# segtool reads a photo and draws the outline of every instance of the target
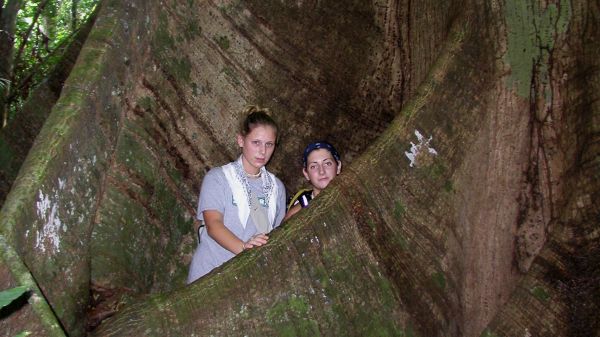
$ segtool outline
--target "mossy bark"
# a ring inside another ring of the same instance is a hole
[[[87,22],[82,25],[71,41],[65,48],[61,59],[49,74],[47,78],[34,89],[14,119],[5,127],[0,130],[0,156],[2,160],[0,166],[0,206],[2,205],[23,162],[36,137],[53,107],[60,95],[63,85],[76,61],[83,44],[95,21],[99,7],[90,15]]]
[[[38,307],[41,298],[45,298],[68,335],[83,335],[85,331],[85,318],[90,295],[89,249],[93,216],[97,203],[107,159],[112,152],[114,135],[118,127],[118,110],[111,94],[123,74],[124,63],[115,63],[107,60],[113,58],[121,60],[124,49],[112,48],[124,38],[114,34],[120,27],[117,16],[108,8],[101,8],[103,13],[90,34],[74,68],[64,86],[59,100],[54,107],[30,151],[3,207],[0,228],[9,245],[16,251],[40,289],[34,288],[36,300],[29,304]],[[18,280],[22,271],[12,270]]]

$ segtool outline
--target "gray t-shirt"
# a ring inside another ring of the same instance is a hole
[[[226,227],[235,235],[243,241],[250,239],[258,231],[250,215],[244,229],[238,215],[238,210],[233,198],[233,194],[221,167],[217,167],[209,171],[203,179],[198,206],[198,218],[203,221],[202,212],[206,210],[215,210],[223,214],[223,220]],[[200,237],[200,242],[195,252],[191,263],[187,282],[191,283],[235,256],[232,252],[224,248],[208,235],[207,231],[203,230]],[[276,205],[269,205],[269,207],[276,207],[275,219],[273,228],[279,226],[285,214],[285,201],[286,195],[285,188],[282,182],[276,178],[275,186],[278,190]],[[260,198],[266,198],[262,189],[262,179],[248,179],[252,193]]]

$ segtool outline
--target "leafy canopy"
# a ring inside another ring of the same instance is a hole
[[[86,20],[97,4],[99,0],[71,0],[67,1],[55,0],[35,0],[31,1],[24,1],[17,15],[14,44],[13,75],[10,80],[11,84],[10,92],[7,99],[11,117],[18,111],[32,89],[46,77],[48,73],[59,61],[65,48],[71,40],[74,34]]]

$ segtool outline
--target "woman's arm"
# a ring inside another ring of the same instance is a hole
[[[246,242],[241,240],[226,227],[223,221],[223,214],[215,210],[206,210],[202,212],[208,235],[223,247],[235,254],[240,254],[243,250],[266,244],[269,237],[263,234],[258,234],[252,237]]]
[[[283,220],[284,221],[288,220],[288,219],[294,215],[303,208],[301,206],[299,203],[290,208],[287,212]]]

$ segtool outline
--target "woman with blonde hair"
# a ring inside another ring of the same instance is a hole
[[[208,273],[244,250],[264,245],[268,242],[268,233],[280,224],[285,214],[285,204],[286,192],[283,183],[265,168],[271,157],[276,146],[278,127],[266,109],[251,106],[246,109],[246,116],[236,137],[237,144],[241,149],[241,155],[233,162],[210,170],[203,179],[198,206],[198,217],[207,229],[201,231],[199,243],[192,260],[187,281],[190,283]]]

